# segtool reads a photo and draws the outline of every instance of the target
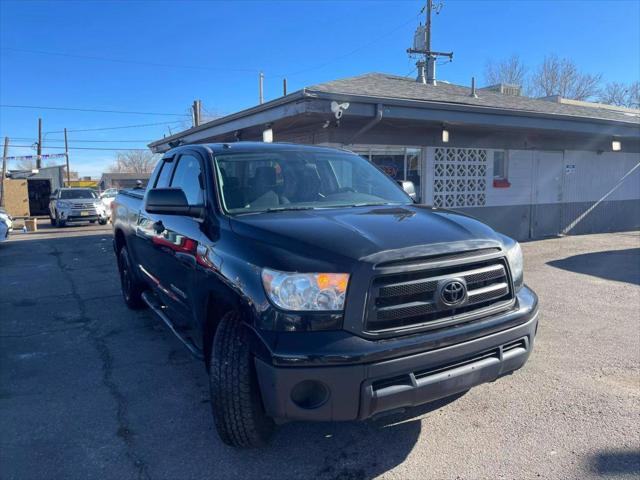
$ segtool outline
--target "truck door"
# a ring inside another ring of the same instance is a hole
[[[159,290],[165,304],[171,311],[169,315],[179,328],[188,329],[194,327],[194,321],[190,295],[196,274],[196,248],[202,236],[201,227],[203,219],[177,215],[151,215],[153,232],[151,246],[157,259],[154,263],[155,274],[159,283]],[[175,161],[175,166],[169,183],[169,187],[182,189],[190,205],[204,205],[204,191],[203,160],[198,152],[186,151],[178,156]]]
[[[147,213],[142,203],[136,224],[136,234],[132,247],[134,251],[134,257],[138,264],[139,269],[143,277],[160,297],[165,305],[175,307],[172,303],[175,295],[168,287],[164,263],[166,261],[169,245],[167,238],[167,233],[164,226],[167,216]],[[163,158],[158,168],[158,172],[149,188],[164,188],[169,187],[175,165],[174,157]]]

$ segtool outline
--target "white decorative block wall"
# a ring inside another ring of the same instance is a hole
[[[438,147],[434,152],[433,199],[433,206],[441,208],[469,207],[482,206],[486,205],[487,179],[487,149],[444,148]]]

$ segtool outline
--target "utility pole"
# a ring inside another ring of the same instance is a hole
[[[38,117],[38,134],[37,153],[36,168],[39,169],[41,168],[42,156],[42,119]]]
[[[67,187],[71,186],[70,185],[70,173],[69,160],[68,143],[67,134],[67,130],[68,129],[64,128],[64,137],[65,151],[66,163],[67,183]]]
[[[5,137],[4,142],[3,158],[2,167],[2,176],[0,182],[0,206],[5,206],[5,188],[6,166],[8,153],[9,141],[9,137]]]
[[[260,72],[259,75],[259,104],[263,104],[264,103],[263,86],[264,80],[264,76],[263,72]]]
[[[283,96],[286,96],[287,94],[287,79],[285,78],[283,78]]]
[[[442,7],[442,3],[437,4],[434,8],[433,0],[427,0],[425,8],[426,12],[426,21],[424,29],[424,37],[421,42],[416,41],[419,30],[414,38],[414,47],[407,50],[410,55],[416,54],[424,58],[419,60],[416,63],[418,70],[417,82],[426,83],[432,85],[436,85],[436,61],[438,57],[448,57],[451,61],[453,58],[453,52],[440,52],[431,50],[432,14],[433,9],[438,14]]]

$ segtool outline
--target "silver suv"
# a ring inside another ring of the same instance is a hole
[[[50,219],[53,226],[62,227],[68,223],[77,222],[83,222],[87,221],[91,223],[97,222],[102,225],[107,224],[107,216],[106,209],[93,190],[85,188],[62,188],[55,191],[50,197],[49,210]]]

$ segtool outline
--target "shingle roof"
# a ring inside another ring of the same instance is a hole
[[[380,73],[371,73],[337,80],[306,87],[305,91],[311,93],[316,92],[374,97],[378,98],[435,102],[493,108],[523,112],[578,117],[590,119],[615,121],[640,125],[640,113],[627,112],[604,108],[563,104],[550,101],[521,96],[511,96],[488,90],[477,89],[478,98],[470,97],[470,88],[438,81],[436,86],[419,83],[410,78]]]

